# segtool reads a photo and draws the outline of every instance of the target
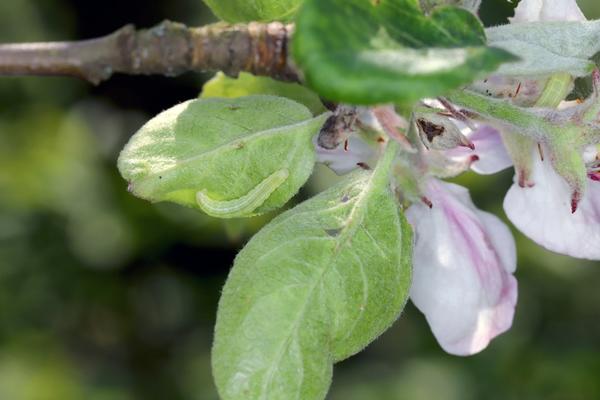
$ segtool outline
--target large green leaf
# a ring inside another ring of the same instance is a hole
[[[217,17],[227,22],[235,23],[242,22],[261,21],[265,22],[278,20],[279,21],[288,21],[293,17],[301,4],[303,0],[208,0],[204,0]]]
[[[327,113],[315,118],[306,107],[290,100],[272,96],[250,96],[234,99],[206,99],[192,100],[178,105],[156,116],[136,133],[121,153],[118,164],[120,172],[130,184],[130,189],[135,195],[153,201],[171,201],[188,206],[199,208],[211,215],[219,217],[241,217],[255,215],[280,207],[292,197],[307,180],[314,166],[315,154],[311,140],[327,118]]]
[[[204,85],[201,96],[203,98],[219,97],[230,98],[241,97],[251,95],[272,95],[289,98],[304,105],[317,115],[327,111],[318,96],[313,92],[307,88],[296,83],[289,83],[278,81],[268,77],[255,76],[248,73],[240,73],[239,78],[231,78],[220,72]]]
[[[454,7],[438,7],[428,17],[423,14],[416,0],[307,0],[298,15],[293,44],[294,58],[302,70],[309,85],[326,99],[358,104],[367,104],[393,102],[406,104],[424,97],[438,95],[484,76],[495,70],[504,61],[512,60],[513,56],[504,50],[486,47],[483,28],[475,16],[466,10]]]
[[[554,21],[510,24],[486,29],[490,44],[507,49],[520,57],[521,61],[504,64],[497,72],[504,75],[529,76],[549,75],[561,72],[567,72],[574,76],[584,76],[589,74],[596,65],[591,59],[600,49],[600,21]]]
[[[393,143],[374,172],[359,171],[329,190],[281,215],[256,235],[238,255],[223,292],[219,306],[213,352],[213,372],[223,400],[288,399],[312,400],[324,398],[329,386],[332,373],[332,364],[358,352],[390,326],[400,313],[407,299],[411,274],[412,233],[399,209],[389,184],[390,168],[397,146]]]

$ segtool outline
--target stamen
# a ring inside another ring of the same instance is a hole
[[[475,150],[475,146],[473,142],[466,138],[464,138],[464,140],[460,145],[464,147],[466,147],[472,150]]]
[[[516,97],[519,93],[521,89],[522,84],[521,83],[520,81],[515,92],[513,96],[514,97]]]
[[[575,213],[577,211],[579,203],[581,199],[581,193],[578,191],[574,191],[571,198],[571,209],[572,213]]]
[[[421,201],[431,209],[432,209],[433,205],[430,199],[425,196],[422,196],[421,199]]]

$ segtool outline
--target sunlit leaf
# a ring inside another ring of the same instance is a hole
[[[315,116],[326,111],[326,110],[318,96],[313,92],[305,87],[295,83],[289,83],[278,81],[268,77],[255,76],[248,73],[241,73],[238,78],[231,78],[220,72],[216,76],[204,85],[201,96],[203,98],[217,97],[230,98],[234,98],[252,95],[271,95],[289,98],[306,106]]]
[[[293,17],[301,4],[303,0],[254,0],[250,1],[246,0],[203,0],[209,6],[216,16],[225,21],[234,23],[239,22],[261,21],[265,22],[277,20],[280,21],[288,21]]]
[[[238,217],[255,215],[280,207],[288,201],[307,180],[314,166],[315,154],[311,140],[327,117],[327,113],[315,118],[306,107],[290,100],[272,96],[250,96],[236,99],[199,99],[182,103],[160,114],[150,121],[135,134],[120,155],[119,168],[134,195],[156,202],[169,201],[201,209],[211,215],[222,217]]]
[[[323,399],[328,389],[332,373],[332,364],[358,352],[390,326],[400,313],[407,299],[411,272],[412,235],[410,228],[399,209],[389,184],[389,171],[394,152],[388,151],[374,172],[360,171],[323,193],[276,218],[252,239],[238,256],[223,292],[219,307],[213,352],[213,370],[222,399]]]

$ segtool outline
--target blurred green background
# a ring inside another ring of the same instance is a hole
[[[189,74],[176,78],[118,76],[96,87],[67,78],[0,78],[0,400],[40,400],[217,399],[211,377],[209,355],[217,300],[236,252],[270,217],[222,222],[181,207],[149,204],[130,196],[114,165],[121,146],[149,117],[181,101],[196,97],[208,76]],[[485,352],[467,359],[445,355],[434,340],[423,317],[411,304],[394,327],[360,354],[337,366],[329,399],[335,400],[600,399],[600,264],[571,259],[546,252],[516,232],[519,252],[519,301],[513,329],[494,341]],[[197,26],[213,19],[200,0],[103,0],[1,0],[0,5],[0,42],[78,39],[103,35],[129,22],[145,28],[166,18]],[[477,205],[504,217],[500,203],[511,182],[513,172],[507,171],[490,178],[469,174],[459,179],[471,189]],[[488,25],[503,23],[514,5],[504,0],[484,1],[482,16]],[[296,202],[327,185],[332,174],[319,168],[319,175],[299,196]],[[589,18],[600,17],[600,3],[595,0],[579,2]]]

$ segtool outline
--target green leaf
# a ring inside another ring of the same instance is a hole
[[[216,16],[225,21],[233,23],[257,21],[267,22],[272,21],[289,21],[294,17],[303,0],[254,0],[250,1],[246,0],[203,0],[209,6]]]
[[[205,84],[201,96],[203,98],[219,97],[228,98],[233,98],[259,94],[279,96],[288,98],[304,105],[311,110],[314,115],[318,115],[327,111],[318,96],[313,92],[307,88],[298,84],[281,82],[267,77],[261,77],[255,76],[249,73],[240,73],[239,78],[231,78],[220,72],[216,76]]]
[[[596,65],[590,58],[600,51],[600,21],[588,21],[584,22],[570,21],[557,21],[555,22],[541,22],[510,24],[486,29],[486,32],[491,45],[509,50],[520,58],[520,62],[507,63],[500,67],[497,73],[505,75],[524,76],[531,75],[536,76],[567,72],[574,76],[584,76],[589,74]]]
[[[327,113],[315,118],[306,107],[290,100],[272,96],[249,96],[235,99],[197,99],[180,104],[156,116],[136,133],[121,153],[118,164],[120,172],[130,184],[130,189],[135,195],[154,202],[169,201],[200,209],[211,215],[225,218],[257,215],[280,207],[288,201],[307,180],[314,166],[315,156],[312,139],[327,118]]]
[[[461,6],[463,8],[468,10],[473,13],[477,14],[481,4],[482,0],[418,0],[421,8],[425,13],[429,13],[433,8],[445,5]]]
[[[293,44],[294,58],[304,73],[307,83],[322,96],[330,100],[359,104],[368,104],[392,102],[408,104],[421,98],[435,96],[484,76],[495,70],[502,62],[515,59],[512,55],[504,50],[486,47],[483,28],[475,16],[466,10],[454,7],[438,7],[427,17],[421,11],[416,0],[380,0],[376,6],[369,0],[307,0],[298,15]]]
[[[226,400],[283,399],[324,399],[330,383],[333,363],[357,353],[389,327],[399,315],[407,299],[411,275],[412,231],[399,209],[389,183],[391,166],[398,146],[393,142],[374,172],[358,171],[339,184],[276,218],[252,239],[238,255],[223,292],[219,305],[212,359],[214,376],[222,398]]]

